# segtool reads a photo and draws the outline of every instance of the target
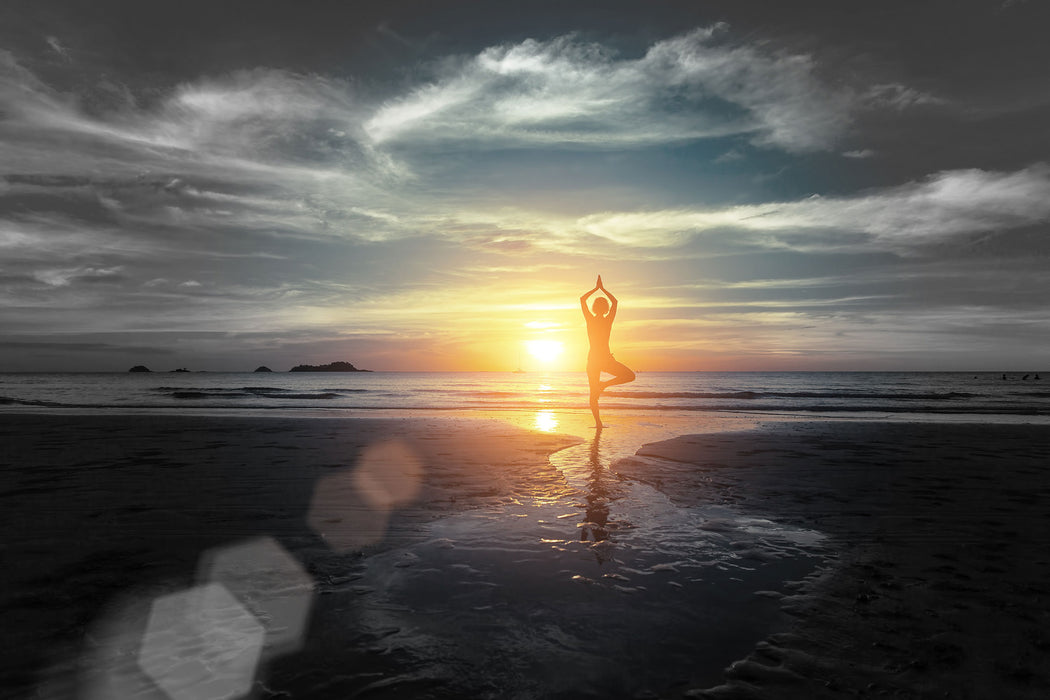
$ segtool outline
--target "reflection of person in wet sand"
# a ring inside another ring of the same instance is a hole
[[[596,543],[607,539],[610,533],[607,528],[609,515],[609,493],[604,476],[604,470],[600,456],[600,447],[601,431],[596,431],[590,447],[590,461],[591,473],[588,480],[589,488],[586,497],[587,503],[583,525],[580,529],[580,540],[585,541],[590,537]],[[600,561],[602,556],[596,552]]]
[[[610,386],[632,382],[636,374],[625,365],[615,360],[609,346],[609,341],[612,324],[615,318],[618,305],[617,299],[605,288],[599,274],[595,287],[580,297],[581,308],[586,321],[590,347],[588,356],[587,369],[590,391],[590,407],[595,420],[596,428],[603,428],[599,415],[598,400],[601,393]],[[599,290],[609,298],[599,297],[594,300],[590,311],[587,306],[587,299]],[[602,381],[601,376],[603,372],[614,375],[611,379]]]

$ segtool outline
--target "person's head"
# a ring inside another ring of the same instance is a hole
[[[609,303],[605,297],[598,297],[593,301],[592,309],[595,315],[602,316],[606,315],[609,310]]]

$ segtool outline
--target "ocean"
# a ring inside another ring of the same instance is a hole
[[[180,372],[176,373],[0,373],[0,412],[87,410],[118,411],[157,410],[193,414],[217,412],[274,412],[339,414],[397,410],[587,410],[587,380],[583,372],[519,373],[467,372],[258,373]],[[645,372],[632,384],[615,387],[603,394],[602,411],[709,411],[790,413],[808,415],[849,413],[1012,416],[1050,416],[1050,374],[933,372]]]

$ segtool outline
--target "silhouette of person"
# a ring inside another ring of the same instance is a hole
[[[598,400],[601,393],[610,386],[632,382],[635,378],[635,373],[625,365],[615,360],[609,346],[609,340],[618,305],[617,299],[605,288],[599,274],[595,287],[580,297],[581,309],[585,318],[590,346],[587,364],[587,371],[590,393],[589,403],[595,422],[595,427],[599,429],[604,427],[599,416]],[[587,300],[600,289],[609,299],[600,296],[594,300],[591,311],[587,306]],[[602,381],[601,376],[603,372],[614,375],[611,379]]]

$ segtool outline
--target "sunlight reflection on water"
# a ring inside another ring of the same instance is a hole
[[[536,413],[534,425],[536,429],[543,432],[554,432],[558,426],[558,420],[554,411],[550,410],[541,410]]]

